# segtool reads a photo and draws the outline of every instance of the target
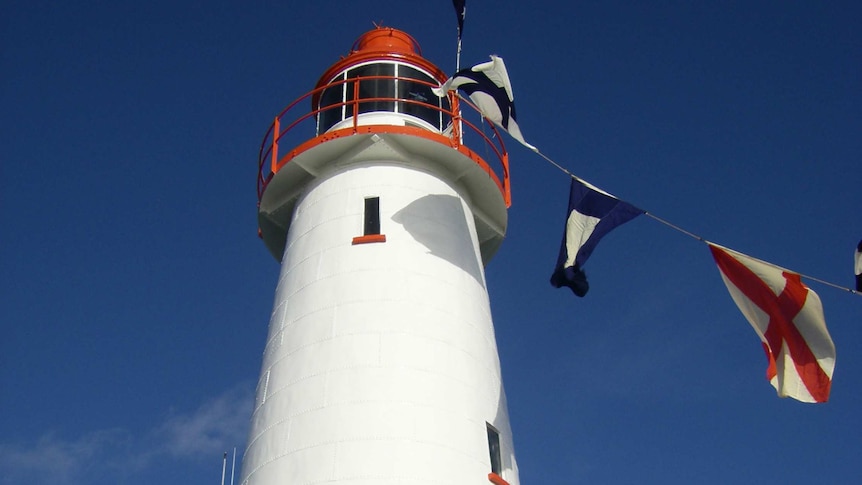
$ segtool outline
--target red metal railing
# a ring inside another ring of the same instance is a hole
[[[441,133],[420,128],[410,128],[415,134],[447,144],[472,159],[492,177],[502,192],[507,208],[511,202],[511,193],[509,177],[508,154],[499,132],[493,122],[482,123],[482,129],[462,116],[457,96],[450,94],[449,99],[452,109],[450,110],[419,100],[395,97],[359,98],[359,82],[381,80],[402,81],[434,87],[438,86],[420,79],[391,76],[369,76],[336,80],[307,93],[294,101],[276,116],[265,135],[259,151],[257,189],[259,202],[268,183],[281,167],[302,151],[298,147],[322,143],[326,139],[353,134],[359,132],[359,116],[368,113],[360,113],[360,105],[368,103],[388,102],[420,106],[443,114],[442,126],[447,126],[447,132]],[[310,99],[314,103],[319,102],[323,91],[333,88],[340,90],[344,83],[354,83],[352,99],[338,102],[319,108],[313,107],[307,112],[298,108],[301,103]],[[337,110],[341,121],[352,118],[352,127],[319,134],[309,141],[308,133],[317,133],[317,122],[321,115],[332,110]],[[475,133],[484,145],[487,158],[497,159],[499,174],[462,142],[462,129]],[[295,148],[279,158],[279,145],[290,141]],[[480,120],[481,114],[476,107],[466,101],[465,106]],[[344,106],[351,107],[352,115],[340,117]],[[300,126],[309,127],[308,131],[295,129]],[[492,131],[491,137],[485,134],[486,128]],[[384,133],[387,125],[378,125]]]

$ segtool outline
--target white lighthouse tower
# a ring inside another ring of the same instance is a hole
[[[262,240],[282,263],[242,469],[241,483],[251,485],[295,485],[520,484],[483,268],[505,237],[509,199],[508,159],[499,135],[487,136],[461,116],[457,98],[439,99],[430,90],[447,79],[445,74],[421,56],[418,44],[407,33],[379,26],[358,38],[351,51],[323,73],[315,89],[289,106],[276,119],[261,148],[259,185],[259,224]],[[468,141],[492,159],[491,164],[463,143]]]

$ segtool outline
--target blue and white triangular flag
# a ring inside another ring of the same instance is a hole
[[[459,71],[438,88],[432,90],[437,96],[444,97],[448,91],[463,90],[486,118],[503,128],[515,139],[533,151],[538,151],[535,147],[525,141],[517,125],[512,88],[503,59],[492,54],[490,61]]]
[[[580,180],[572,178],[565,231],[556,267],[549,282],[556,288],[567,286],[578,296],[583,297],[587,292],[589,287],[583,267],[602,237],[615,228],[645,212],[640,209]]]
[[[466,12],[466,0],[453,0],[453,6],[456,12],[458,24],[458,37],[460,41],[463,32],[463,28]]]

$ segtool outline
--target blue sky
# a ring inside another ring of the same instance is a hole
[[[0,484],[75,484],[219,483],[222,453],[243,446],[279,266],[256,236],[256,152],[273,115],[302,94],[376,22],[405,30],[419,40],[425,56],[449,73],[455,66],[455,18],[450,2],[352,2],[345,13],[315,2],[73,2],[11,1],[0,4],[0,224],[0,329]],[[705,238],[793,270],[845,286],[852,285],[852,251],[862,235],[859,158],[862,153],[862,7],[856,2],[580,2],[468,1],[462,63],[480,63],[493,53],[505,58],[514,88],[520,125],[527,140],[569,170],[612,193]],[[562,232],[569,178],[529,151],[509,140],[514,190],[507,239],[486,270],[522,484],[739,483],[852,483],[862,474],[862,356],[861,297],[808,281],[820,296],[838,353],[831,401],[818,406],[778,398],[764,378],[766,363],[758,339],[729,297],[706,246],[643,216],[606,237],[586,266],[592,288],[583,300],[548,285]]]

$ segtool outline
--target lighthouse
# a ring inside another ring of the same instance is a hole
[[[242,485],[295,485],[520,484],[484,271],[505,236],[510,195],[508,155],[493,125],[469,121],[469,106],[455,96],[440,98],[431,91],[448,77],[424,57],[417,42],[404,31],[379,26],[359,37],[349,52],[322,74],[314,89],[299,98],[276,117],[261,146],[258,177],[259,235],[281,266],[242,467]]]

